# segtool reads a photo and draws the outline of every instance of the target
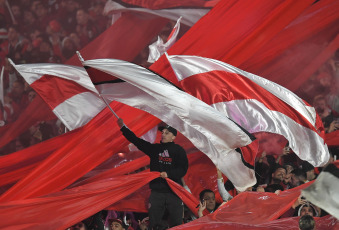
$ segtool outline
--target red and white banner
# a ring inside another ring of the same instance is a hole
[[[269,132],[279,134],[283,136],[289,141],[289,145],[294,152],[302,159],[310,162],[315,166],[323,166],[329,159],[329,154],[327,146],[324,142],[324,131],[322,123],[320,119],[316,114],[314,108],[308,105],[301,99],[293,93],[280,85],[217,60],[195,56],[173,55],[167,57],[177,77],[179,84],[185,91],[202,100],[233,120],[251,133],[264,132]]]
[[[148,62],[153,63],[160,58],[160,56],[164,54],[176,41],[180,28],[180,22],[182,18],[181,16],[177,21],[177,22],[168,38],[166,43],[164,43],[162,39],[158,35],[158,40],[149,46],[149,51]]]
[[[84,69],[80,67],[57,64],[32,64],[16,65],[12,63],[16,69],[33,89],[38,93],[49,106],[55,114],[70,131],[86,124],[103,109],[105,105],[101,98],[97,94],[96,90]],[[75,81],[78,84],[74,84]]]
[[[87,69],[92,80],[100,94],[106,98],[111,100],[115,100],[145,111],[157,117],[176,129],[189,139],[197,148],[208,156],[212,161],[233,183],[238,190],[243,191],[256,183],[253,169],[246,167],[242,161],[241,154],[234,149],[249,145],[252,141],[251,136],[235,123],[226,116],[200,100],[182,91],[163,78],[151,71],[145,68],[129,62],[113,59],[99,59],[84,61],[83,64]],[[103,71],[93,73],[91,68]]]

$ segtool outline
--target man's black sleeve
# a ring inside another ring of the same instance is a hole
[[[142,139],[137,137],[132,131],[127,128],[128,127],[123,126],[121,129],[122,133],[125,137],[125,138],[136,146],[136,147],[147,155],[151,155],[150,154],[152,150],[152,144]]]

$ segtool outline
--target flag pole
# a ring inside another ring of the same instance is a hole
[[[119,117],[110,106],[109,104],[103,96],[99,93],[98,93],[100,97],[106,105],[117,119],[119,119]],[[76,51],[76,53],[78,57],[82,64],[84,61],[84,60],[79,51]]]

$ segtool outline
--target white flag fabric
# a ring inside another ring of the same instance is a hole
[[[339,161],[336,161],[325,168],[319,175],[313,184],[303,190],[302,191],[302,195],[309,201],[324,210],[338,219],[339,219],[339,165]]]
[[[176,75],[178,81],[185,91],[199,98],[215,108],[222,113],[229,117],[251,133],[262,132],[267,132],[279,134],[283,136],[289,141],[289,145],[294,152],[303,160],[310,162],[313,166],[321,166],[328,162],[329,158],[329,154],[327,146],[324,142],[323,136],[324,134],[321,119],[316,114],[314,108],[308,105],[296,95],[287,89],[275,83],[263,78],[247,72],[225,63],[217,60],[195,56],[176,55],[166,56]]]
[[[158,40],[149,46],[149,52],[148,61],[149,63],[153,63],[160,58],[160,56],[164,54],[176,41],[180,28],[180,22],[182,17],[180,17],[177,21],[171,33],[168,38],[166,43],[164,43],[162,39],[158,35]]]
[[[105,104],[99,96],[87,73],[83,68],[74,66],[58,64],[28,64],[16,65],[12,63],[13,67],[19,72],[26,81],[42,98],[49,106],[55,114],[69,130],[72,130],[80,127],[86,124],[104,108]]]
[[[104,10],[104,14],[106,15],[115,13],[120,12],[126,12],[145,13],[161,17],[167,18],[171,20],[175,21],[181,16],[183,16],[182,23],[186,25],[191,27],[192,26],[203,16],[211,9],[201,8],[179,9],[178,8],[172,9],[167,9],[153,10],[144,8],[128,7],[128,8],[121,5],[116,2],[109,0],[108,2],[107,0]]]
[[[157,117],[176,129],[189,139],[195,146],[209,157],[213,162],[233,183],[238,190],[242,191],[256,183],[255,175],[253,170],[245,166],[241,158],[241,154],[234,149],[248,145],[252,142],[251,136],[226,116],[200,100],[182,91],[166,80],[153,72],[143,67],[125,61],[113,59],[98,59],[94,60],[83,61],[83,65],[87,68],[88,73],[100,94],[110,100],[115,100],[140,109],[145,111]]]

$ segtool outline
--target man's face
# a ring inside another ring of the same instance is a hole
[[[86,25],[88,21],[88,17],[87,13],[82,10],[78,10],[76,16],[77,23],[80,25]]]
[[[11,41],[17,40],[19,37],[18,32],[13,28],[9,28],[8,33],[8,40]]]
[[[278,168],[272,175],[273,180],[277,181],[275,182],[281,181],[279,182],[283,181],[286,175],[286,170],[283,168]]]
[[[124,230],[124,229],[120,223],[118,222],[112,222],[111,226],[111,230]]]
[[[203,197],[203,201],[206,201],[206,209],[211,212],[212,211],[214,210],[216,205],[215,198],[215,194],[210,192],[206,192]]]
[[[162,131],[161,141],[162,143],[166,143],[173,142],[176,136],[172,135],[174,134],[168,131],[170,130],[164,129]]]
[[[284,179],[283,182],[285,184],[287,184],[291,181],[292,173],[287,173],[289,174],[286,174]]]
[[[21,83],[17,82],[14,82],[12,86],[12,93],[16,96],[20,96],[22,95],[24,91],[24,87]]]
[[[319,113],[323,113],[327,107],[326,102],[325,100],[318,100],[315,104],[314,106],[315,110]]]
[[[300,216],[309,215],[313,217],[313,208],[311,207],[305,206],[301,209],[300,214]]]

